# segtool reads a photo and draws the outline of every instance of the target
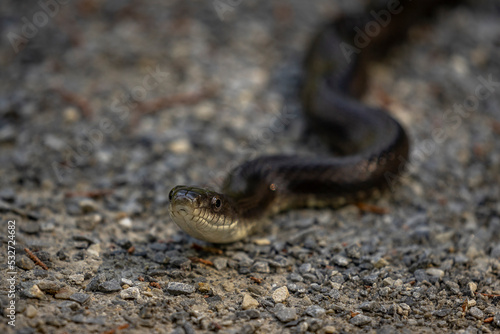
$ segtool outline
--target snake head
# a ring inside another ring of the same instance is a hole
[[[236,231],[240,230],[235,228],[238,224],[238,220],[234,210],[233,202],[228,197],[208,189],[181,185],[175,187],[170,191],[169,196],[170,203],[169,208],[170,215],[176,224],[184,231],[195,238],[215,243],[229,243],[241,238]]]

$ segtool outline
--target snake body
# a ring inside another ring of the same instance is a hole
[[[411,7],[409,2],[402,13],[394,16],[390,24],[371,40],[369,46],[363,49],[348,61],[342,47],[353,40],[353,26],[361,26],[371,18],[365,16],[351,17],[341,17],[321,30],[314,40],[305,60],[305,76],[301,90],[305,120],[309,128],[327,143],[337,156],[316,156],[280,155],[264,156],[245,162],[236,168],[228,175],[220,192],[190,186],[177,186],[171,189],[169,210],[174,222],[183,230],[195,238],[215,243],[230,243],[246,237],[258,229],[267,218],[278,212],[294,208],[307,207],[336,207],[362,200],[387,187],[404,168],[404,162],[408,159],[409,145],[407,136],[402,126],[382,109],[368,107],[357,100],[363,92],[368,59],[382,56],[389,46],[397,42],[404,36],[414,17],[428,13],[435,5],[437,1],[421,0]]]

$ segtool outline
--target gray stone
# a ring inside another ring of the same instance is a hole
[[[178,282],[169,282],[167,286],[167,292],[168,292],[173,295],[185,295],[190,294],[195,292],[195,287],[189,284]]]
[[[371,318],[362,314],[358,314],[349,320],[350,323],[356,326],[364,326],[370,324],[372,320]]]
[[[451,312],[451,310],[449,309],[440,309],[435,311],[434,310],[433,314],[438,317],[444,317],[450,314]]]
[[[23,290],[23,295],[29,298],[45,299],[45,295],[41,290],[36,284],[33,284],[27,288]]]
[[[133,299],[137,299],[138,298],[140,294],[139,289],[138,287],[130,287],[121,291],[120,292],[120,297],[125,300]]]
[[[75,293],[77,291],[69,286],[66,286],[57,291],[57,292],[54,296],[54,298],[59,299],[69,299],[71,295]]]
[[[256,261],[252,266],[250,270],[253,272],[262,273],[270,273],[270,268],[268,263],[263,261]]]
[[[106,281],[106,276],[102,273],[100,273],[95,276],[92,279],[87,285],[86,287],[86,291],[98,291],[99,287],[99,285]]]
[[[445,272],[443,270],[435,268],[429,268],[424,272],[429,275],[435,277],[442,278],[444,276]]]
[[[90,297],[88,294],[82,293],[74,293],[68,298],[71,300],[80,303],[78,304],[83,304],[87,302],[88,301]]]
[[[422,269],[417,269],[419,270],[415,270],[414,274],[416,282],[428,281],[429,279],[427,273]]]
[[[490,256],[494,258],[500,259],[500,244],[497,245],[491,249]]]
[[[45,279],[37,282],[38,287],[43,291],[46,293],[51,294],[56,294],[59,290],[65,286],[65,284],[61,282],[52,280]]]
[[[332,299],[337,300],[341,297],[341,294],[339,290],[337,289],[332,289],[329,294],[329,295]]]
[[[254,309],[249,309],[245,311],[245,314],[251,319],[256,319],[260,318],[260,312],[258,310]]]
[[[380,307],[380,304],[376,301],[368,301],[363,303],[362,303],[359,308],[364,311],[374,312],[375,311]]]
[[[39,232],[40,230],[40,224],[36,222],[25,222],[21,224],[19,224],[19,226],[20,230],[25,233],[30,234],[35,234]]]
[[[58,307],[62,309],[68,309],[74,311],[78,310],[80,308],[80,304],[74,301],[70,300],[67,300],[57,304],[57,308]]]
[[[500,328],[500,313],[496,313],[494,317],[493,324],[496,326]]]
[[[304,280],[302,276],[296,273],[291,273],[289,277],[291,281],[296,282],[302,282]]]
[[[339,265],[337,266],[345,267],[350,263],[350,259],[347,258],[341,255],[338,254],[334,256],[332,260],[334,264]]]
[[[87,199],[82,199],[78,204],[82,213],[85,214],[95,212],[97,209],[97,205],[95,201],[91,199],[89,199],[85,198]]]
[[[445,283],[448,288],[452,293],[456,294],[460,294],[460,288],[458,284],[458,283],[452,281],[448,281]]]
[[[215,268],[220,271],[226,268],[227,267],[228,259],[224,257],[217,257],[213,262]]]
[[[309,263],[303,263],[299,268],[299,270],[302,274],[310,272],[312,269],[312,265]]]
[[[15,191],[12,188],[8,187],[10,188],[5,188],[0,190],[0,198],[8,202],[14,202],[16,195]]]
[[[474,306],[475,307],[470,308],[469,313],[472,316],[477,319],[481,319],[481,321],[484,317],[484,312],[478,308]]]
[[[289,322],[295,320],[297,317],[297,311],[295,308],[291,307],[286,307],[282,304],[277,304],[274,311],[275,316],[282,322]]]
[[[73,235],[72,238],[75,241],[80,241],[85,242],[89,244],[98,244],[100,243],[99,239],[96,238],[90,235],[80,234],[76,235]]]
[[[306,314],[310,316],[315,318],[319,318],[325,315],[326,314],[326,310],[323,308],[317,305],[312,305],[308,307],[307,307],[305,311]]]
[[[233,255],[232,259],[238,262],[240,266],[248,266],[248,267],[252,265],[254,261],[245,253],[243,252],[237,252]]]
[[[357,244],[351,244],[344,249],[346,253],[347,256],[352,259],[360,259],[362,255],[361,252],[361,247]]]
[[[364,284],[368,285],[372,285],[378,281],[378,275],[374,274],[370,275],[368,275],[363,277],[362,279],[364,283]]]
[[[116,292],[121,290],[121,287],[119,282],[115,280],[109,280],[111,281],[106,281],[100,284],[98,288],[98,289],[100,292],[109,293]]]
[[[76,221],[76,225],[79,229],[87,231],[92,231],[101,223],[103,219],[101,215],[97,214],[91,214],[83,217],[79,217]]]
[[[16,258],[16,266],[22,269],[28,270],[32,270],[35,266],[34,262],[25,255],[18,255]]]
[[[126,285],[131,286],[135,285],[134,284],[132,280],[125,278],[121,278],[121,284],[122,286],[126,284]]]

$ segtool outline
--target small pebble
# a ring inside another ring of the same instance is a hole
[[[33,284],[32,286],[25,290],[24,291],[25,295],[29,298],[33,298],[42,299],[46,296],[36,284]]]
[[[68,286],[61,288],[54,296],[54,298],[58,299],[62,299],[66,300],[71,298],[69,297],[74,294],[76,292],[75,289],[72,288]]]
[[[484,317],[484,312],[478,308],[474,306],[475,307],[470,308],[469,313],[472,316],[477,319],[481,319],[481,321]]]
[[[493,322],[495,326],[496,325],[499,329],[500,327],[500,312],[495,314]]]
[[[389,285],[389,287],[394,285],[394,280],[392,278],[388,277],[384,279],[382,283],[383,286],[388,287]]]
[[[97,214],[89,214],[91,215],[81,217],[76,220],[76,226],[81,230],[88,231],[92,231],[101,223],[103,219],[101,215]]]
[[[190,294],[195,292],[195,287],[189,284],[178,282],[169,282],[167,286],[167,292],[168,292],[173,295],[185,295]]]
[[[132,220],[128,217],[123,217],[125,218],[121,218],[118,222],[118,224],[122,227],[126,229],[131,229],[133,227],[133,223]]]
[[[112,281],[106,281],[100,284],[98,288],[99,291],[102,292],[107,293],[111,293],[116,292],[121,290],[121,287],[118,281],[114,280],[110,280]]]
[[[438,317],[444,317],[450,314],[451,312],[451,310],[449,309],[438,309],[440,310],[436,310],[433,314]]]
[[[297,311],[295,308],[291,307],[286,307],[282,304],[278,304],[276,305],[274,313],[278,319],[282,322],[289,322],[295,320],[297,317]]]
[[[288,298],[289,294],[288,288],[285,286],[281,286],[283,287],[278,288],[273,292],[272,297],[275,303],[282,303]]]
[[[39,232],[40,230],[40,224],[36,222],[25,222],[21,224],[19,224],[19,226],[21,231],[28,234],[35,234]]]
[[[28,318],[34,318],[37,314],[38,312],[36,308],[33,305],[29,305],[26,307],[25,314]]]
[[[309,263],[306,263],[302,264],[299,268],[299,270],[302,274],[310,272],[312,268],[312,265]]]
[[[210,293],[212,290],[210,284],[201,282],[199,283],[198,284],[198,291],[200,291],[202,293]]]
[[[267,238],[257,238],[259,239],[255,239],[251,240],[257,245],[262,246],[266,246],[271,244],[271,241]]]
[[[185,138],[179,138],[170,143],[169,148],[173,153],[181,154],[184,153],[189,152],[191,149],[191,144],[189,140]]]
[[[259,306],[259,302],[255,299],[249,294],[248,293],[244,293],[243,296],[243,300],[241,306],[242,309],[245,310],[251,309],[255,308]]]
[[[235,289],[235,287],[233,283],[229,281],[224,281],[226,282],[221,283],[221,287],[227,292],[233,292]]]
[[[122,286],[124,285],[133,286],[134,284],[132,280],[125,278],[121,278],[121,282]]]
[[[91,246],[87,248],[87,253],[92,256],[95,257],[99,257],[101,250],[100,244],[92,244]]]
[[[372,312],[374,311],[380,306],[378,302],[376,301],[369,301],[362,303],[359,307],[361,310],[366,311]]]
[[[252,266],[250,270],[253,272],[260,273],[270,273],[270,268],[268,263],[263,261],[256,261]]]
[[[415,280],[418,282],[424,281],[428,280],[428,276],[426,272],[422,269],[418,269],[414,271]]]
[[[397,314],[404,316],[408,316],[411,310],[410,306],[405,303],[400,303],[402,304],[397,305],[397,309],[396,310]]]
[[[93,213],[93,212],[97,211],[97,205],[95,201],[91,199],[84,199],[80,201],[79,200],[78,206],[79,204],[80,209],[83,214]]]
[[[58,304],[57,306],[62,309],[65,308],[74,311],[78,310],[80,308],[80,304],[76,302],[71,300],[66,300],[68,301],[64,301]]]
[[[477,291],[477,284],[474,282],[470,282],[468,283],[469,291],[470,291],[472,295]]]
[[[363,277],[363,282],[367,285],[371,285],[375,284],[378,280],[378,275],[374,274],[372,275],[368,275]]]
[[[437,277],[441,279],[444,276],[445,272],[443,270],[435,268],[427,268],[425,272],[429,275],[435,277]]]
[[[347,258],[341,255],[338,254],[334,256],[332,260],[333,260],[333,263],[339,266],[344,267],[348,267],[346,266],[350,263],[350,259]]]
[[[338,332],[337,328],[333,326],[324,326],[326,327],[322,327],[324,328],[322,329],[325,334],[333,334]]]
[[[372,320],[371,318],[362,314],[358,314],[349,320],[350,323],[356,326],[364,326],[370,324]]]
[[[379,269],[385,267],[389,265],[389,263],[386,259],[382,258],[379,259],[379,260],[374,263],[374,267],[377,269]]]
[[[214,267],[219,271],[220,271],[226,268],[227,266],[228,261],[227,258],[222,257],[218,257],[212,262],[214,263]]]
[[[306,308],[305,313],[310,316],[314,318],[319,318],[325,315],[326,314],[326,310],[323,308],[317,305],[313,305]]]
[[[16,266],[22,269],[28,270],[32,270],[35,266],[34,262],[25,255],[18,255],[16,258]]]
[[[80,304],[84,304],[85,303],[89,300],[90,296],[90,295],[83,293],[75,293],[68,298],[71,300],[77,302]]]
[[[80,112],[76,107],[70,106],[71,107],[66,107],[63,111],[63,116],[65,121],[69,123],[72,123],[78,121],[80,118]]]
[[[126,289],[120,291],[120,297],[125,300],[133,300],[138,298],[140,294],[139,289],[138,287],[130,287]]]
[[[361,257],[361,247],[357,244],[352,244],[344,249],[346,253],[347,256],[352,259],[360,259]]]
[[[81,285],[83,283],[84,279],[84,275],[82,274],[75,274],[68,276],[69,281],[72,283],[77,285]]]
[[[252,265],[254,261],[245,253],[243,252],[237,252],[233,255],[232,259],[238,262],[239,262],[240,266],[246,266],[248,267]]]

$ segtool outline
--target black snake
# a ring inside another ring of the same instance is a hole
[[[419,1],[398,1],[399,7],[386,3],[387,7],[356,16],[340,17],[319,32],[313,41],[305,60],[305,76],[301,90],[305,119],[310,129],[327,143],[337,155],[312,157],[289,155],[264,156],[245,162],[230,173],[220,192],[195,187],[175,186],[169,194],[171,216],[178,226],[193,237],[215,243],[228,243],[244,238],[259,228],[266,217],[287,209],[303,207],[336,207],[362,200],[386,187],[391,180],[402,171],[409,152],[408,138],[402,126],[382,109],[368,107],[357,100],[363,92],[366,80],[366,64],[373,59],[382,57],[390,46],[398,43],[406,34],[408,29],[416,20],[426,16],[442,1],[423,0]],[[366,44],[361,48],[354,45],[356,41]],[[365,29],[365,37],[358,31]]]

